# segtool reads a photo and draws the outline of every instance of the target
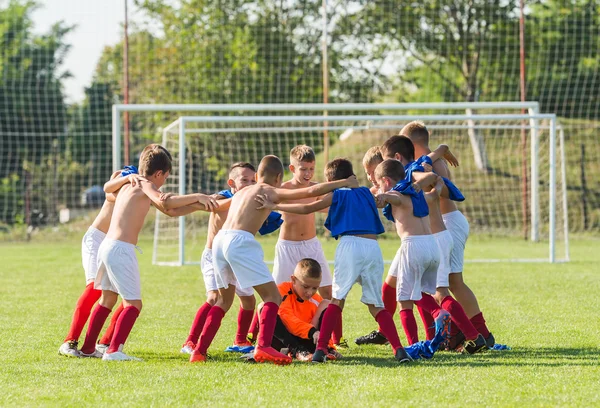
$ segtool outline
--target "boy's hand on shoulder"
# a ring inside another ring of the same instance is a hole
[[[138,186],[141,187],[141,183],[144,182],[150,182],[145,178],[143,177],[138,174],[132,174],[128,176],[127,176],[130,183],[132,187]]]
[[[351,188],[356,188],[360,187],[360,185],[356,176],[354,174],[346,179],[347,185],[346,183],[346,187]]]
[[[268,209],[272,211],[276,209],[276,204],[272,201],[271,200],[267,194],[260,194],[255,197],[255,201],[257,201],[260,205],[257,209],[257,210]]]
[[[215,211],[218,207],[217,199],[213,196],[209,196],[204,194],[198,194],[198,202],[204,206],[208,211]]]
[[[387,205],[386,198],[387,197],[385,193],[380,193],[375,196],[375,199],[377,208],[383,208]]]
[[[432,172],[433,168],[432,166],[427,163],[422,163],[422,166],[424,170],[424,172]]]

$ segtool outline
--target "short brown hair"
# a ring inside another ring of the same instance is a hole
[[[306,145],[298,145],[291,149],[290,154],[290,162],[293,163],[294,161],[299,162],[315,162],[316,158],[315,154],[312,148]]]
[[[234,172],[237,172],[237,169],[248,169],[256,173],[256,171],[255,167],[251,164],[247,162],[237,162],[232,165],[231,166],[229,170],[229,178],[231,178],[235,177]]]
[[[419,121],[413,121],[404,126],[400,133],[409,138],[413,142],[421,145],[428,146],[429,142],[429,132],[427,128],[423,122]]]
[[[412,142],[408,137],[400,135],[395,135],[386,140],[381,147],[381,154],[384,159],[393,159],[397,153],[406,160],[410,161],[414,160],[415,151],[414,146]]]
[[[164,147],[158,144],[150,144],[144,148],[140,156],[139,163],[139,174],[146,177],[154,175],[158,171],[171,172],[172,168],[172,156]]]
[[[299,261],[295,269],[299,271],[302,275],[304,277],[315,279],[321,278],[322,274],[322,269],[319,263],[315,260],[311,258],[304,258]]]
[[[349,160],[342,158],[337,158],[327,163],[325,167],[324,174],[327,181],[332,181],[345,179],[354,175],[352,164]]]
[[[364,156],[362,162],[363,167],[372,166],[370,165],[382,163],[381,162],[383,161],[383,156],[382,158],[380,146],[374,146],[369,149],[368,150]]]
[[[392,181],[397,182],[405,178],[405,174],[404,167],[400,161],[393,159],[387,159],[380,163],[375,170],[375,175],[376,179],[380,179],[384,177],[389,177]]]
[[[284,171],[283,165],[281,161],[277,156],[272,155],[264,156],[259,165],[257,173],[258,173],[258,177],[271,181],[275,181],[275,180],[279,175],[283,175]]]

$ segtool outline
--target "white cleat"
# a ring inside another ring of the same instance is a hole
[[[118,351],[116,352],[110,353],[106,352],[102,357],[102,360],[107,361],[144,361],[140,358],[130,356],[122,352],[123,345],[120,345]]]
[[[101,359],[103,356],[103,354],[97,350],[94,350],[94,352],[87,354],[80,351],[79,354],[80,352],[79,356],[83,358],[97,358]]]
[[[62,344],[59,349],[58,354],[63,356],[70,357],[80,357],[80,353],[77,349],[78,342],[74,340],[72,340]]]
[[[109,345],[107,344],[101,344],[97,343],[95,347],[96,351],[102,354],[103,355],[109,347]]]
[[[191,341],[187,341],[183,346],[180,351],[182,354],[186,354],[191,355],[195,347],[195,346]]]

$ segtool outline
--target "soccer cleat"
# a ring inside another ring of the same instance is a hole
[[[440,335],[444,338],[448,338],[450,332],[451,318],[450,313],[442,309],[434,320],[435,324],[435,330],[436,336]]]
[[[465,337],[463,333],[462,332],[458,332],[456,336],[448,338],[448,343],[446,347],[446,351],[459,351],[465,341]]]
[[[313,355],[312,359],[312,363],[323,363],[327,361],[328,360],[327,355],[328,354],[324,351],[319,349],[317,349]]]
[[[400,363],[407,363],[413,360],[409,355],[406,350],[402,347],[401,347],[396,350],[394,358]]]
[[[104,361],[144,361],[140,358],[130,356],[122,352],[123,345],[119,345],[118,351],[110,353],[108,351],[103,354],[102,359]]]
[[[104,355],[104,354],[98,351],[99,350],[95,350],[91,353],[85,353],[80,350],[80,354],[79,356],[83,358],[98,358],[102,359]]]
[[[288,356],[277,351],[271,347],[267,347],[263,348],[258,346],[254,351],[254,360],[259,363],[271,362],[277,365],[289,365],[292,361],[291,357]]]
[[[191,354],[189,361],[191,363],[205,362],[207,358],[207,356],[198,352],[194,351]]]
[[[382,333],[377,330],[375,330],[368,334],[355,339],[355,343],[358,345],[373,344],[381,345],[385,345],[389,343],[386,337]]]
[[[95,346],[96,351],[97,351],[100,353],[104,354],[109,347],[111,345],[107,344],[103,344],[99,343]]]
[[[491,349],[493,349],[496,342],[495,343],[495,339],[492,333],[490,331],[488,338],[485,339],[487,347]]]
[[[59,349],[58,354],[63,356],[70,357],[80,357],[80,353],[77,349],[78,342],[75,340],[71,340],[62,344]]]
[[[349,347],[348,343],[346,339],[342,337],[339,342],[339,344],[336,344],[336,347],[345,348],[343,349],[348,349]]]
[[[182,347],[180,351],[182,354],[186,354],[191,355],[196,346],[192,341],[187,341]]]
[[[337,351],[337,350],[333,348],[329,348],[326,355],[327,360],[333,360],[331,361],[339,360],[343,358],[342,354]]]
[[[246,337],[247,341],[251,344],[253,345],[255,344],[257,339],[254,338],[253,333],[248,333]]]
[[[474,340],[468,340],[464,342],[463,346],[464,350],[470,354],[474,354],[481,351],[486,350],[488,349],[485,340],[481,334],[479,334],[477,338]]]
[[[297,352],[296,352],[295,356],[296,360],[304,362],[308,362],[312,360],[313,354],[306,350],[301,350]]]
[[[244,342],[246,343],[239,344],[235,344],[226,348],[224,352],[236,352],[246,354],[254,350],[254,346],[249,342]]]

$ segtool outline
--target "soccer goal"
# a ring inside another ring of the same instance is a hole
[[[380,144],[412,120],[423,120],[432,133],[431,148],[440,143],[448,144],[460,159],[460,167],[453,169],[454,180],[468,199],[458,207],[468,217],[473,236],[488,237],[523,238],[523,225],[531,225],[531,238],[518,253],[504,253],[501,247],[492,247],[467,261],[493,262],[504,261],[536,261],[555,262],[568,260],[568,233],[564,139],[555,115],[531,113],[527,115],[512,114],[367,115],[333,115],[207,116],[181,116],[163,129],[161,142],[174,155],[173,172],[162,190],[182,194],[198,191],[212,193],[225,188],[229,164],[239,161],[248,161],[256,165],[265,154],[277,154],[287,166],[289,150],[297,144],[309,144],[317,153],[317,179],[322,180],[321,172],[325,161],[337,157],[350,158],[362,183],[367,184],[361,165],[362,156],[369,147]],[[157,264],[168,265],[194,264],[199,262],[208,218],[207,214],[200,212],[174,220],[159,214],[156,219],[153,262]],[[528,175],[528,184],[523,183],[524,174]],[[387,221],[386,226],[392,231],[393,225]],[[324,133],[328,136],[328,144],[324,142]],[[474,142],[472,134],[478,135]]]

